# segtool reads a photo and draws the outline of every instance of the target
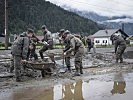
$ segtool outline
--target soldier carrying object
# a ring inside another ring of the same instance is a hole
[[[22,70],[21,71],[22,66],[21,63],[25,62],[27,58],[27,55],[29,47],[30,39],[28,38],[32,37],[33,33],[33,30],[32,29],[28,29],[27,32],[22,33],[14,42],[11,48],[11,53],[13,57],[15,72],[16,81],[18,81],[18,82],[22,80],[21,78],[22,74],[21,76],[22,72],[21,74]]]
[[[63,50],[63,53],[67,51],[69,48],[70,50],[70,42],[68,38],[66,38],[64,34],[65,30],[63,29],[61,29],[60,32],[59,37],[61,37],[63,41],[63,43],[65,47]],[[70,54],[68,54],[68,55],[64,57],[66,66],[67,66],[67,70],[65,71],[69,70],[67,71],[71,71],[70,57]],[[68,30],[68,32],[69,32],[69,31]]]

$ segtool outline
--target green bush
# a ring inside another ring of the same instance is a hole
[[[0,47],[5,47],[5,43],[0,43]],[[8,46],[11,47],[12,43],[9,43]]]

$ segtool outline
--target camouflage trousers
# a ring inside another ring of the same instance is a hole
[[[126,46],[121,46],[123,47],[119,47],[116,52],[116,61],[117,63],[119,59],[121,63],[122,61],[123,63],[123,57],[122,56],[126,48]]]
[[[84,48],[79,48],[75,53],[75,67],[76,71],[77,71],[83,68],[82,63],[83,56],[84,52]]]
[[[15,71],[15,77],[17,78],[21,78],[22,74],[22,66],[21,62],[22,58],[19,56],[13,56],[14,65]]]
[[[71,67],[70,62],[70,57],[65,57],[65,63],[68,69],[69,71],[70,69],[70,65]]]

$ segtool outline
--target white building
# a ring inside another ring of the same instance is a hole
[[[128,37],[128,36],[125,32],[120,29],[107,29],[105,30],[100,30],[93,35],[92,36],[92,37],[94,41],[94,45],[112,45],[112,41],[110,39],[111,35],[114,34],[118,35],[122,35],[126,37]]]

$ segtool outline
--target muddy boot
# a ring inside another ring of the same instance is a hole
[[[16,82],[22,82],[22,79],[20,77],[16,77]]]
[[[83,68],[81,66],[80,70],[80,74],[83,74],[83,69],[82,71]]]
[[[116,63],[118,63],[118,59],[116,59]]]
[[[77,68],[76,71],[74,74],[74,76],[80,76],[79,70]]]
[[[66,68],[68,68],[68,72],[72,72],[71,71],[70,65],[69,67]]]
[[[123,59],[120,59],[120,63],[123,63]]]
[[[45,77],[46,73],[43,69],[41,72],[42,77]]]

